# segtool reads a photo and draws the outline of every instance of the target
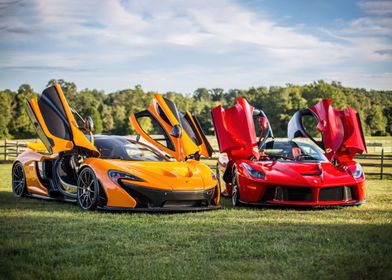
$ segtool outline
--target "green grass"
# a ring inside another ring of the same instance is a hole
[[[10,165],[0,165],[0,278],[11,279],[206,279],[390,279],[392,271],[392,181],[368,180],[367,204],[359,207],[337,208],[314,210],[251,208],[231,208],[225,199],[222,210],[207,212],[176,214],[165,214],[81,212],[76,205],[28,198],[17,199],[11,195]]]

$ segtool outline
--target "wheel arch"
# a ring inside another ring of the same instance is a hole
[[[108,200],[108,196],[104,187],[101,181],[98,177],[94,167],[88,164],[84,164],[77,172],[78,178],[80,174],[84,169],[89,168],[93,171],[96,177],[98,183],[99,193],[98,204],[100,207],[105,206],[106,206]]]

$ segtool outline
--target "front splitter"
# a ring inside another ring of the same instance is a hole
[[[98,209],[106,211],[115,212],[136,212],[157,213],[174,213],[191,212],[206,211],[222,209],[221,208],[220,204],[219,206],[214,206],[186,207],[162,207],[140,208],[132,208],[114,207],[110,207],[106,206],[102,207],[98,207]]]

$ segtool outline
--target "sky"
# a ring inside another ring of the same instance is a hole
[[[200,87],[230,89],[234,88],[247,89],[251,87],[293,84],[306,84],[317,80],[338,81],[345,86],[373,89],[392,89],[392,1],[353,0],[243,0],[186,0],[145,0],[141,1],[121,0],[0,0],[0,89],[17,90],[22,83],[29,83],[37,93],[42,91],[50,79],[62,79],[76,83],[78,89],[89,88],[113,92],[140,84],[144,90],[162,92],[173,91],[189,93]]]

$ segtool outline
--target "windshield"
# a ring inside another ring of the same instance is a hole
[[[100,158],[107,159],[116,159],[134,161],[168,161],[165,157],[156,151],[143,144],[131,141],[121,137],[111,136],[97,136],[94,143],[96,147],[99,151],[101,155]]]
[[[327,161],[327,159],[319,148],[307,143],[292,141],[269,141],[266,145],[264,152],[270,159],[275,160],[308,161]]]

